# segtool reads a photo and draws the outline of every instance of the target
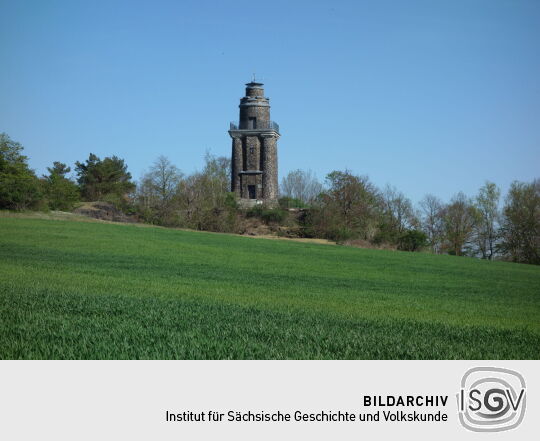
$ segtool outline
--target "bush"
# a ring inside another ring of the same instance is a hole
[[[419,230],[409,230],[399,238],[398,243],[398,249],[404,251],[418,251],[427,246],[428,244],[428,240],[427,235],[423,232]]]
[[[305,203],[298,199],[289,197],[283,197],[278,200],[279,207],[283,209],[296,208],[307,208],[307,206]]]
[[[42,195],[40,190],[39,179],[29,172],[23,172],[19,174],[3,173],[0,172],[0,208],[5,208],[19,211],[34,208],[39,208]]]
[[[229,208],[234,210],[238,210],[238,205],[235,193],[231,192],[227,192],[225,199],[224,205]]]
[[[246,213],[246,217],[250,218],[254,217],[261,218],[263,210],[263,209],[262,205],[255,205],[247,210]]]
[[[372,240],[372,243],[376,245],[390,244],[395,245],[399,243],[398,231],[393,231],[387,224],[381,223],[378,228],[378,230]]]
[[[320,211],[316,208],[310,208],[303,211],[299,213],[298,219],[298,223],[300,228],[299,233],[300,237],[308,238],[325,237],[325,236],[316,226],[314,218],[316,219]]]
[[[246,217],[251,218],[255,217],[260,219],[267,224],[272,223],[280,223],[284,222],[288,215],[287,211],[279,208],[266,208],[261,205],[255,205],[255,206],[246,211]]]
[[[287,217],[287,213],[285,210],[279,209],[263,209],[260,218],[266,223],[282,223]]]
[[[339,244],[343,244],[345,241],[350,239],[354,237],[354,232],[349,229],[345,227],[335,227],[337,228],[332,228],[328,230],[325,234],[326,239],[334,241]]]

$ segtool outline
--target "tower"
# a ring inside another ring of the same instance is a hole
[[[259,203],[276,204],[278,196],[277,142],[280,136],[278,124],[270,120],[270,110],[269,99],[264,96],[263,84],[253,81],[246,84],[246,96],[240,99],[239,124],[231,122],[229,133],[232,139],[232,157],[231,166],[232,172],[231,189],[245,205],[253,205]]]

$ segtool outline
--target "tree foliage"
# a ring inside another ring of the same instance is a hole
[[[507,196],[503,212],[501,232],[502,240],[499,248],[506,257],[515,262],[536,264],[540,264],[540,179],[537,179],[530,183],[513,182]]]
[[[501,258],[524,263],[540,264],[540,180],[513,183],[506,197],[503,210],[499,209],[500,190],[493,182],[486,182],[473,199],[459,192],[446,204],[431,194],[426,195],[415,209],[410,199],[393,187],[387,186],[381,191],[365,176],[356,175],[349,171],[333,171],[327,175],[323,186],[311,171],[293,170],[282,179],[279,207],[257,206],[247,211],[239,207],[235,195],[229,192],[231,165],[228,158],[206,154],[203,169],[186,176],[166,157],[160,155],[140,180],[136,189],[123,159],[113,156],[102,159],[91,153],[86,161],[75,163],[76,183],[69,178],[70,166],[56,161],[40,180],[29,167],[21,145],[2,132],[0,136],[0,209],[24,210],[47,207],[54,210],[72,210],[81,197],[88,201],[102,200],[115,203],[118,208],[134,210],[144,221],[159,225],[222,232],[246,231],[242,219],[253,215],[271,226],[282,225],[280,232],[329,239],[341,243],[352,240],[365,246],[370,244],[408,251],[419,251],[429,247],[431,252],[473,256],[491,260]]]
[[[58,210],[69,211],[73,209],[80,200],[80,194],[79,189],[75,183],[66,176],[71,170],[67,165],[60,162],[54,162],[52,167],[47,168],[49,175],[43,177],[42,181],[44,194],[49,208],[53,210]]]
[[[380,242],[384,242],[392,244],[398,244],[405,232],[417,227],[419,223],[411,201],[402,193],[398,191],[393,187],[387,186],[380,196],[381,208],[381,213],[379,226],[376,241]]]
[[[472,239],[472,235],[476,220],[476,210],[473,204],[464,194],[460,192],[453,197],[450,203],[443,209],[442,214],[443,228],[446,248],[449,253],[460,256],[465,254]]]
[[[340,242],[352,238],[373,239],[377,229],[378,216],[380,211],[380,202],[377,189],[366,176],[357,176],[346,170],[344,171],[333,171],[326,176],[327,190],[320,194],[309,214],[304,217],[303,227],[306,234],[322,237]]]
[[[398,249],[404,251],[419,251],[428,245],[428,240],[427,236],[423,231],[416,229],[411,229],[401,234],[398,240]]]
[[[476,221],[474,229],[474,243],[476,247],[476,252],[484,259],[493,259],[496,249],[496,244],[498,237],[498,229],[499,213],[498,204],[500,196],[500,191],[494,183],[488,181],[480,189],[478,194],[475,199],[476,215]]]
[[[124,161],[116,156],[107,157],[102,160],[94,154],[90,153],[89,157],[84,163],[76,162],[75,170],[78,177],[77,181],[80,187],[82,196],[85,200],[92,201],[97,201],[109,196],[114,200],[123,200],[127,194],[134,190],[135,185],[131,180],[131,175],[127,170],[127,166]]]
[[[230,159],[223,157],[216,157],[207,152],[203,170],[186,176],[173,164],[166,158],[162,156],[155,161],[149,172],[143,175],[136,192],[136,203],[139,211],[146,221],[160,225],[182,227],[213,231],[232,232],[236,230],[236,203],[234,197],[229,191],[230,167]]]
[[[233,195],[229,193],[230,177],[230,159],[223,157],[216,157],[208,153],[205,157],[205,165],[202,171],[194,173],[182,181],[179,188],[179,203],[185,224],[191,228],[214,231],[234,231],[236,224],[236,204]]]
[[[20,143],[13,141],[6,133],[0,133],[0,208],[17,210],[21,210],[37,207],[40,202],[42,195],[38,179],[34,173],[29,167],[27,162],[28,158],[22,154],[23,147]]]
[[[429,247],[433,253],[440,253],[444,235],[443,214],[444,205],[440,199],[431,194],[427,194],[420,202],[420,212],[422,229],[426,234]]]

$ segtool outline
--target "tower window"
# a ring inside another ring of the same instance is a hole
[[[249,148],[250,154],[254,154],[255,150],[253,146],[252,146]]]
[[[249,117],[248,120],[248,128],[251,129],[256,129],[257,124],[256,123],[256,117]]]

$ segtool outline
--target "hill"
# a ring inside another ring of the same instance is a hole
[[[0,216],[0,358],[213,358],[466,359],[538,359],[540,354],[540,267],[456,257],[355,248],[128,225],[67,220],[25,219]]]

